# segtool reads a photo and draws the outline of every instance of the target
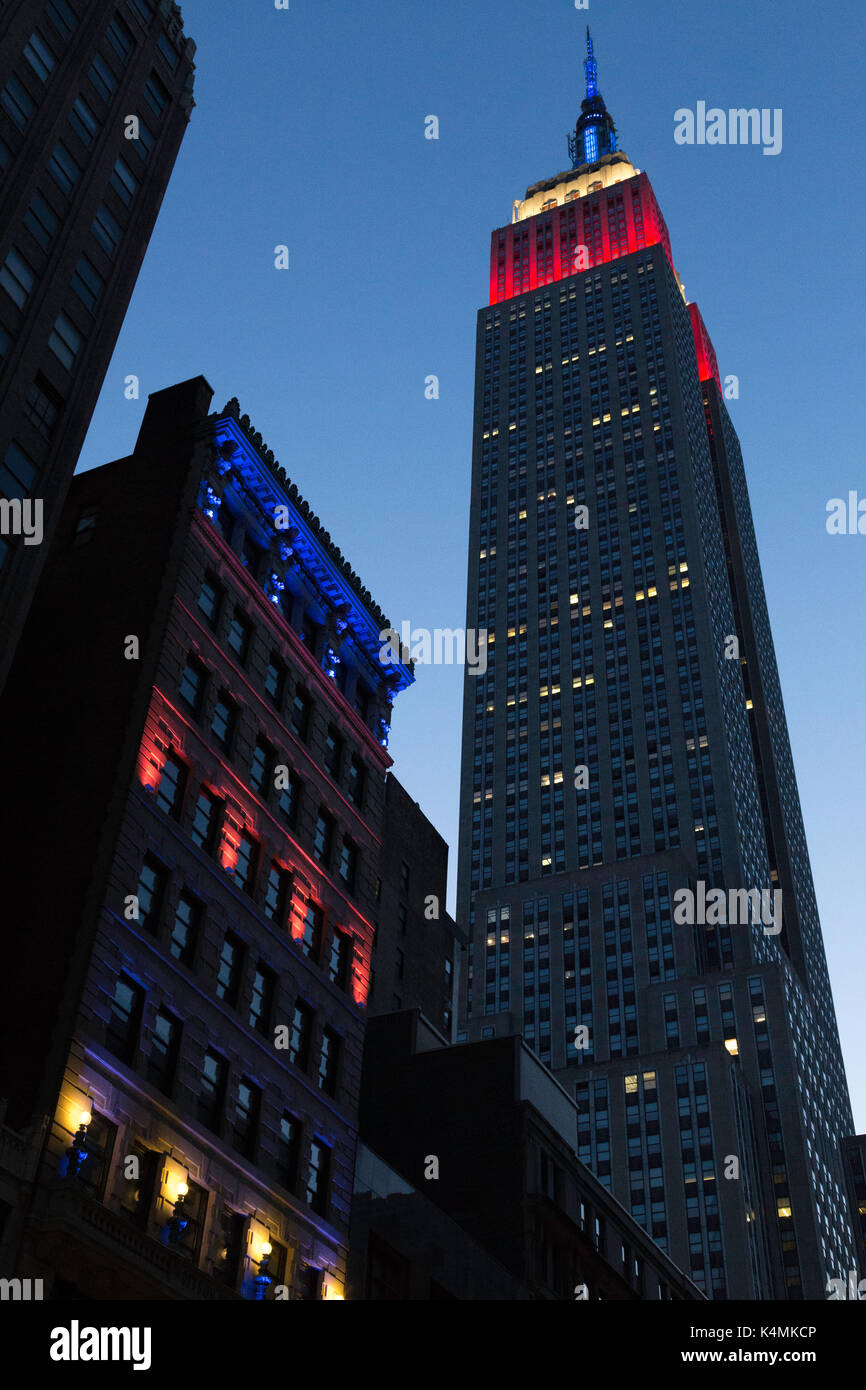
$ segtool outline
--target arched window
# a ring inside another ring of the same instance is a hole
[[[594,192],[602,189],[604,185],[602,181],[595,181],[589,185],[589,193]]]
[[[581,196],[579,189],[571,189],[566,195],[565,201],[568,203],[577,199]]]
[[[546,211],[557,206],[557,199],[552,198],[545,201],[542,205],[541,211]]]

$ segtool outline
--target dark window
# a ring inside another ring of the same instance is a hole
[[[240,835],[237,851],[237,858],[234,871],[235,884],[249,894],[253,894],[258,865],[259,849],[258,842],[245,831]]]
[[[149,854],[143,861],[136,893],[138,900],[138,924],[146,927],[152,934],[156,930],[168,879],[167,870]]]
[[[410,1271],[408,1261],[383,1240],[371,1233],[368,1244],[367,1261],[367,1276],[366,1299],[370,1301],[400,1301],[409,1299],[409,1279]]]
[[[299,688],[295,694],[292,706],[291,725],[294,732],[300,739],[305,741],[309,735],[313,707],[311,699]]]
[[[46,13],[59,33],[64,37],[68,37],[75,29],[77,25],[77,19],[67,0],[48,0],[46,7]]]
[[[335,1096],[337,1091],[337,1083],[341,1042],[339,1036],[332,1030],[326,1027],[323,1031],[319,1063],[319,1087],[328,1095]]]
[[[134,39],[131,31],[120,15],[117,13],[106,29],[106,38],[124,66],[128,62],[134,47]]]
[[[397,948],[395,956],[396,977],[401,980],[404,978],[405,959],[404,952]]]
[[[262,963],[258,962],[254,973],[248,1024],[261,1034],[268,1034],[276,985],[276,975]]]
[[[280,1122],[279,1149],[279,1169],[283,1183],[289,1191],[294,1192],[298,1184],[303,1137],[303,1128],[300,1121],[288,1112],[283,1112]]]
[[[408,910],[404,903],[400,903],[398,906],[398,918],[401,934],[405,935],[407,931]]]
[[[171,955],[185,965],[191,966],[194,960],[202,913],[202,906],[193,895],[185,891],[180,894],[177,902],[169,947]]]
[[[148,1080],[166,1095],[171,1095],[179,1052],[181,1033],[181,1024],[176,1018],[165,1010],[161,1008],[156,1017],[147,1069]]]
[[[155,7],[154,0],[129,0],[130,6],[140,19],[146,28],[149,26],[155,12]]]
[[[253,578],[258,579],[264,555],[262,548],[251,535],[248,531],[244,536],[241,548],[241,558],[244,565],[249,571]]]
[[[115,993],[106,1030],[105,1044],[109,1051],[126,1063],[131,1066],[135,1054],[144,1001],[144,990],[122,973],[116,983]]]
[[[200,715],[203,699],[207,674],[206,670],[202,663],[190,655],[187,661],[180,683],[179,690],[180,698],[196,718]]]
[[[270,744],[262,738],[258,738],[254,750],[250,771],[250,782],[255,790],[266,793],[269,786],[273,784],[274,751]]]
[[[358,758],[352,757],[349,767],[346,788],[348,796],[355,806],[360,808],[363,806],[365,779],[365,768]]]
[[[191,837],[196,845],[208,852],[212,852],[215,842],[216,832],[219,820],[220,801],[207,789],[201,788],[196,805],[191,830]]]
[[[344,932],[335,931],[332,938],[329,965],[329,975],[331,980],[341,988],[348,989],[353,951],[353,945],[352,938]]]
[[[330,725],[327,731],[325,750],[325,766],[330,775],[335,781],[339,780],[344,743],[334,726]]]
[[[323,915],[321,909],[311,902],[307,907],[303,922],[304,930],[300,943],[303,954],[318,962],[321,948],[323,929]]]
[[[159,808],[177,820],[180,816],[187,774],[186,766],[171,753],[167,756],[163,766],[156,795],[156,801]]]
[[[403,894],[408,894],[410,875],[409,865],[404,861],[401,862],[400,877],[400,889]]]
[[[95,139],[99,131],[99,123],[89,104],[80,95],[74,102],[68,115],[68,120],[72,128],[84,145],[89,147]]]
[[[205,1054],[201,1076],[197,1110],[198,1118],[215,1132],[219,1131],[224,1105],[228,1066],[224,1058],[209,1049]]]
[[[237,716],[237,707],[224,690],[220,692],[214,710],[211,727],[211,731],[224,750],[229,751],[233,737]]]
[[[238,656],[242,662],[246,661],[249,651],[252,630],[251,625],[239,609],[235,607],[228,635],[228,643]]]
[[[339,870],[339,875],[350,892],[354,891],[356,883],[358,853],[356,847],[348,838],[344,838],[341,846]]]
[[[198,599],[198,607],[208,620],[211,627],[216,628],[219,621],[219,617],[224,591],[218,580],[209,571],[203,578]]]
[[[35,103],[18,78],[12,75],[8,80],[0,95],[0,104],[10,117],[14,124],[20,129],[24,129],[35,107]]]
[[[139,117],[138,124],[138,133],[136,137],[130,137],[128,143],[131,150],[146,164],[153,151],[155,144],[154,136],[144,121]]]
[[[216,992],[218,997],[232,1007],[236,1006],[238,998],[243,967],[244,945],[232,932],[227,932],[225,936],[219,962],[217,977]]]
[[[80,546],[89,542],[94,537],[98,515],[98,509],[94,504],[81,510],[76,521],[73,537],[73,546]]]
[[[109,66],[101,56],[97,54],[94,58],[89,71],[89,77],[95,89],[106,103],[110,102],[117,85],[117,80]]]
[[[63,404],[62,399],[45,378],[39,375],[29,387],[23,410],[33,426],[47,439],[51,438]]]
[[[103,203],[99,207],[91,229],[92,234],[98,243],[109,257],[114,257],[122,239],[122,231],[120,225]]]
[[[327,865],[330,861],[333,844],[334,820],[324,809],[320,808],[317,818],[315,829],[313,847],[315,857],[321,862]]]
[[[25,46],[23,52],[31,68],[43,83],[47,81],[55,65],[55,57],[48,45],[38,31],[34,31]]]
[[[48,170],[54,180],[63,193],[67,196],[71,194],[80,176],[81,170],[78,164],[62,141],[58,141],[48,162]]]
[[[280,786],[278,802],[280,810],[289,825],[294,827],[297,823],[299,809],[303,787],[301,780],[292,772],[281,775],[280,782],[287,781],[287,785]]]
[[[84,340],[81,334],[65,313],[61,312],[57,317],[49,339],[49,346],[61,363],[67,370],[71,371],[80,353]]]
[[[205,1217],[207,1202],[207,1191],[187,1178],[188,1191],[183,1201],[183,1227],[172,1242],[172,1247],[178,1254],[194,1263],[197,1261]]]
[[[282,703],[285,689],[286,671],[285,665],[276,654],[271,653],[266,671],[265,682],[265,688],[273,703],[279,708]]]
[[[330,1178],[331,1152],[325,1143],[317,1138],[312,1141],[310,1148],[310,1156],[307,1175],[306,1200],[310,1207],[319,1214],[325,1215],[328,1205],[328,1193]]]
[[[236,1149],[248,1158],[252,1158],[255,1152],[261,1101],[261,1090],[246,1078],[242,1077],[239,1082],[233,1129],[233,1144]]]
[[[213,1276],[222,1283],[236,1289],[247,1217],[223,1207],[217,1219],[218,1234],[217,1239],[218,1253],[213,1266]]]
[[[70,281],[71,287],[88,310],[92,312],[95,308],[105,285],[104,279],[95,268],[87,256],[81,256],[77,264]]]
[[[365,723],[368,722],[369,718],[371,703],[371,694],[369,688],[359,679],[356,684],[356,688],[354,702],[355,706]]]
[[[127,1151],[138,1160],[138,1178],[129,1178],[125,1176],[120,1186],[120,1206],[124,1212],[139,1229],[147,1228],[157,1172],[161,1166],[162,1155],[135,1141]]]
[[[22,499],[27,496],[36,476],[36,466],[27,454],[13,441],[7,448],[4,462],[0,467],[0,494],[10,499],[15,498]]]
[[[84,1185],[95,1197],[101,1197],[104,1189],[117,1131],[117,1127],[92,1110],[92,1119],[87,1132],[86,1155],[79,1173],[78,1181]]]
[[[157,117],[161,117],[170,102],[170,93],[154,71],[144,86],[144,97]]]
[[[139,186],[137,179],[123,159],[118,157],[109,181],[111,186],[123,203],[128,206],[133,202]]]
[[[5,262],[0,270],[0,283],[18,307],[23,308],[36,282],[35,272],[21,254],[14,247],[8,252]]]
[[[176,69],[180,61],[179,54],[169,39],[167,35],[163,33],[159,37],[157,45],[159,51],[161,55],[165,60],[172,71]]]
[[[274,861],[270,868],[265,889],[264,908],[265,915],[272,921],[281,926],[286,920],[291,879],[289,873]]]
[[[58,218],[41,194],[35,192],[23,221],[39,244],[45,249],[49,247],[58,229]]]
[[[293,1014],[290,1036],[289,1060],[303,1070],[308,1068],[312,1033],[313,1017],[312,1010],[300,1000],[296,1002]]]

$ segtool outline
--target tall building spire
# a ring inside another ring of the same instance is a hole
[[[567,138],[573,167],[595,163],[605,155],[613,153],[617,150],[616,131],[614,123],[598,90],[597,69],[589,26],[587,26],[587,56],[584,63],[586,82],[586,96],[581,105],[581,114],[577,122],[574,133]]]

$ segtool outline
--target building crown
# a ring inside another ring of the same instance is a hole
[[[577,121],[574,133],[568,136],[568,146],[573,168],[595,163],[605,155],[617,152],[616,127],[598,90],[597,79],[597,65],[594,55],[590,31],[587,25],[587,56],[584,62],[586,81],[586,96],[581,105],[581,113]]]

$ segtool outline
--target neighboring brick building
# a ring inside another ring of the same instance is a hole
[[[704,1299],[701,1293],[577,1158],[577,1110],[571,1098],[518,1035],[451,1047],[415,1010],[370,1020],[366,1036],[361,1108],[361,1142],[410,1185],[444,1210],[483,1251],[511,1273],[526,1292],[491,1296],[554,1300]],[[388,1243],[387,1227],[377,1223],[374,1208],[370,1221],[384,1268],[396,1271],[409,1253],[397,1242],[386,1259],[380,1248]]]
[[[0,534],[0,684],[2,688],[106,373],[192,109],[194,43],[184,35],[180,9],[168,0],[7,0],[0,9],[0,498],[19,506],[26,498],[43,502],[42,544],[25,544],[22,534]]]
[[[387,775],[377,900],[373,974],[369,1007],[370,1016],[417,1007],[451,1041],[453,1026],[458,928],[445,909],[449,847],[394,775]]]
[[[212,389],[200,377],[151,396],[133,456],[76,477],[0,708],[0,750],[5,786],[4,848],[26,888],[0,982],[0,1094],[9,1098],[7,1123],[18,1131],[49,1117],[32,1207],[7,1221],[5,1266],[19,1276],[43,1277],[56,1296],[218,1298],[285,1288],[291,1297],[340,1297],[344,1283],[365,1013],[389,756],[385,750],[392,696],[413,679],[408,667],[377,662],[383,615],[236,405],[208,416]],[[74,1138],[82,1110],[92,1116],[78,1143]]]

